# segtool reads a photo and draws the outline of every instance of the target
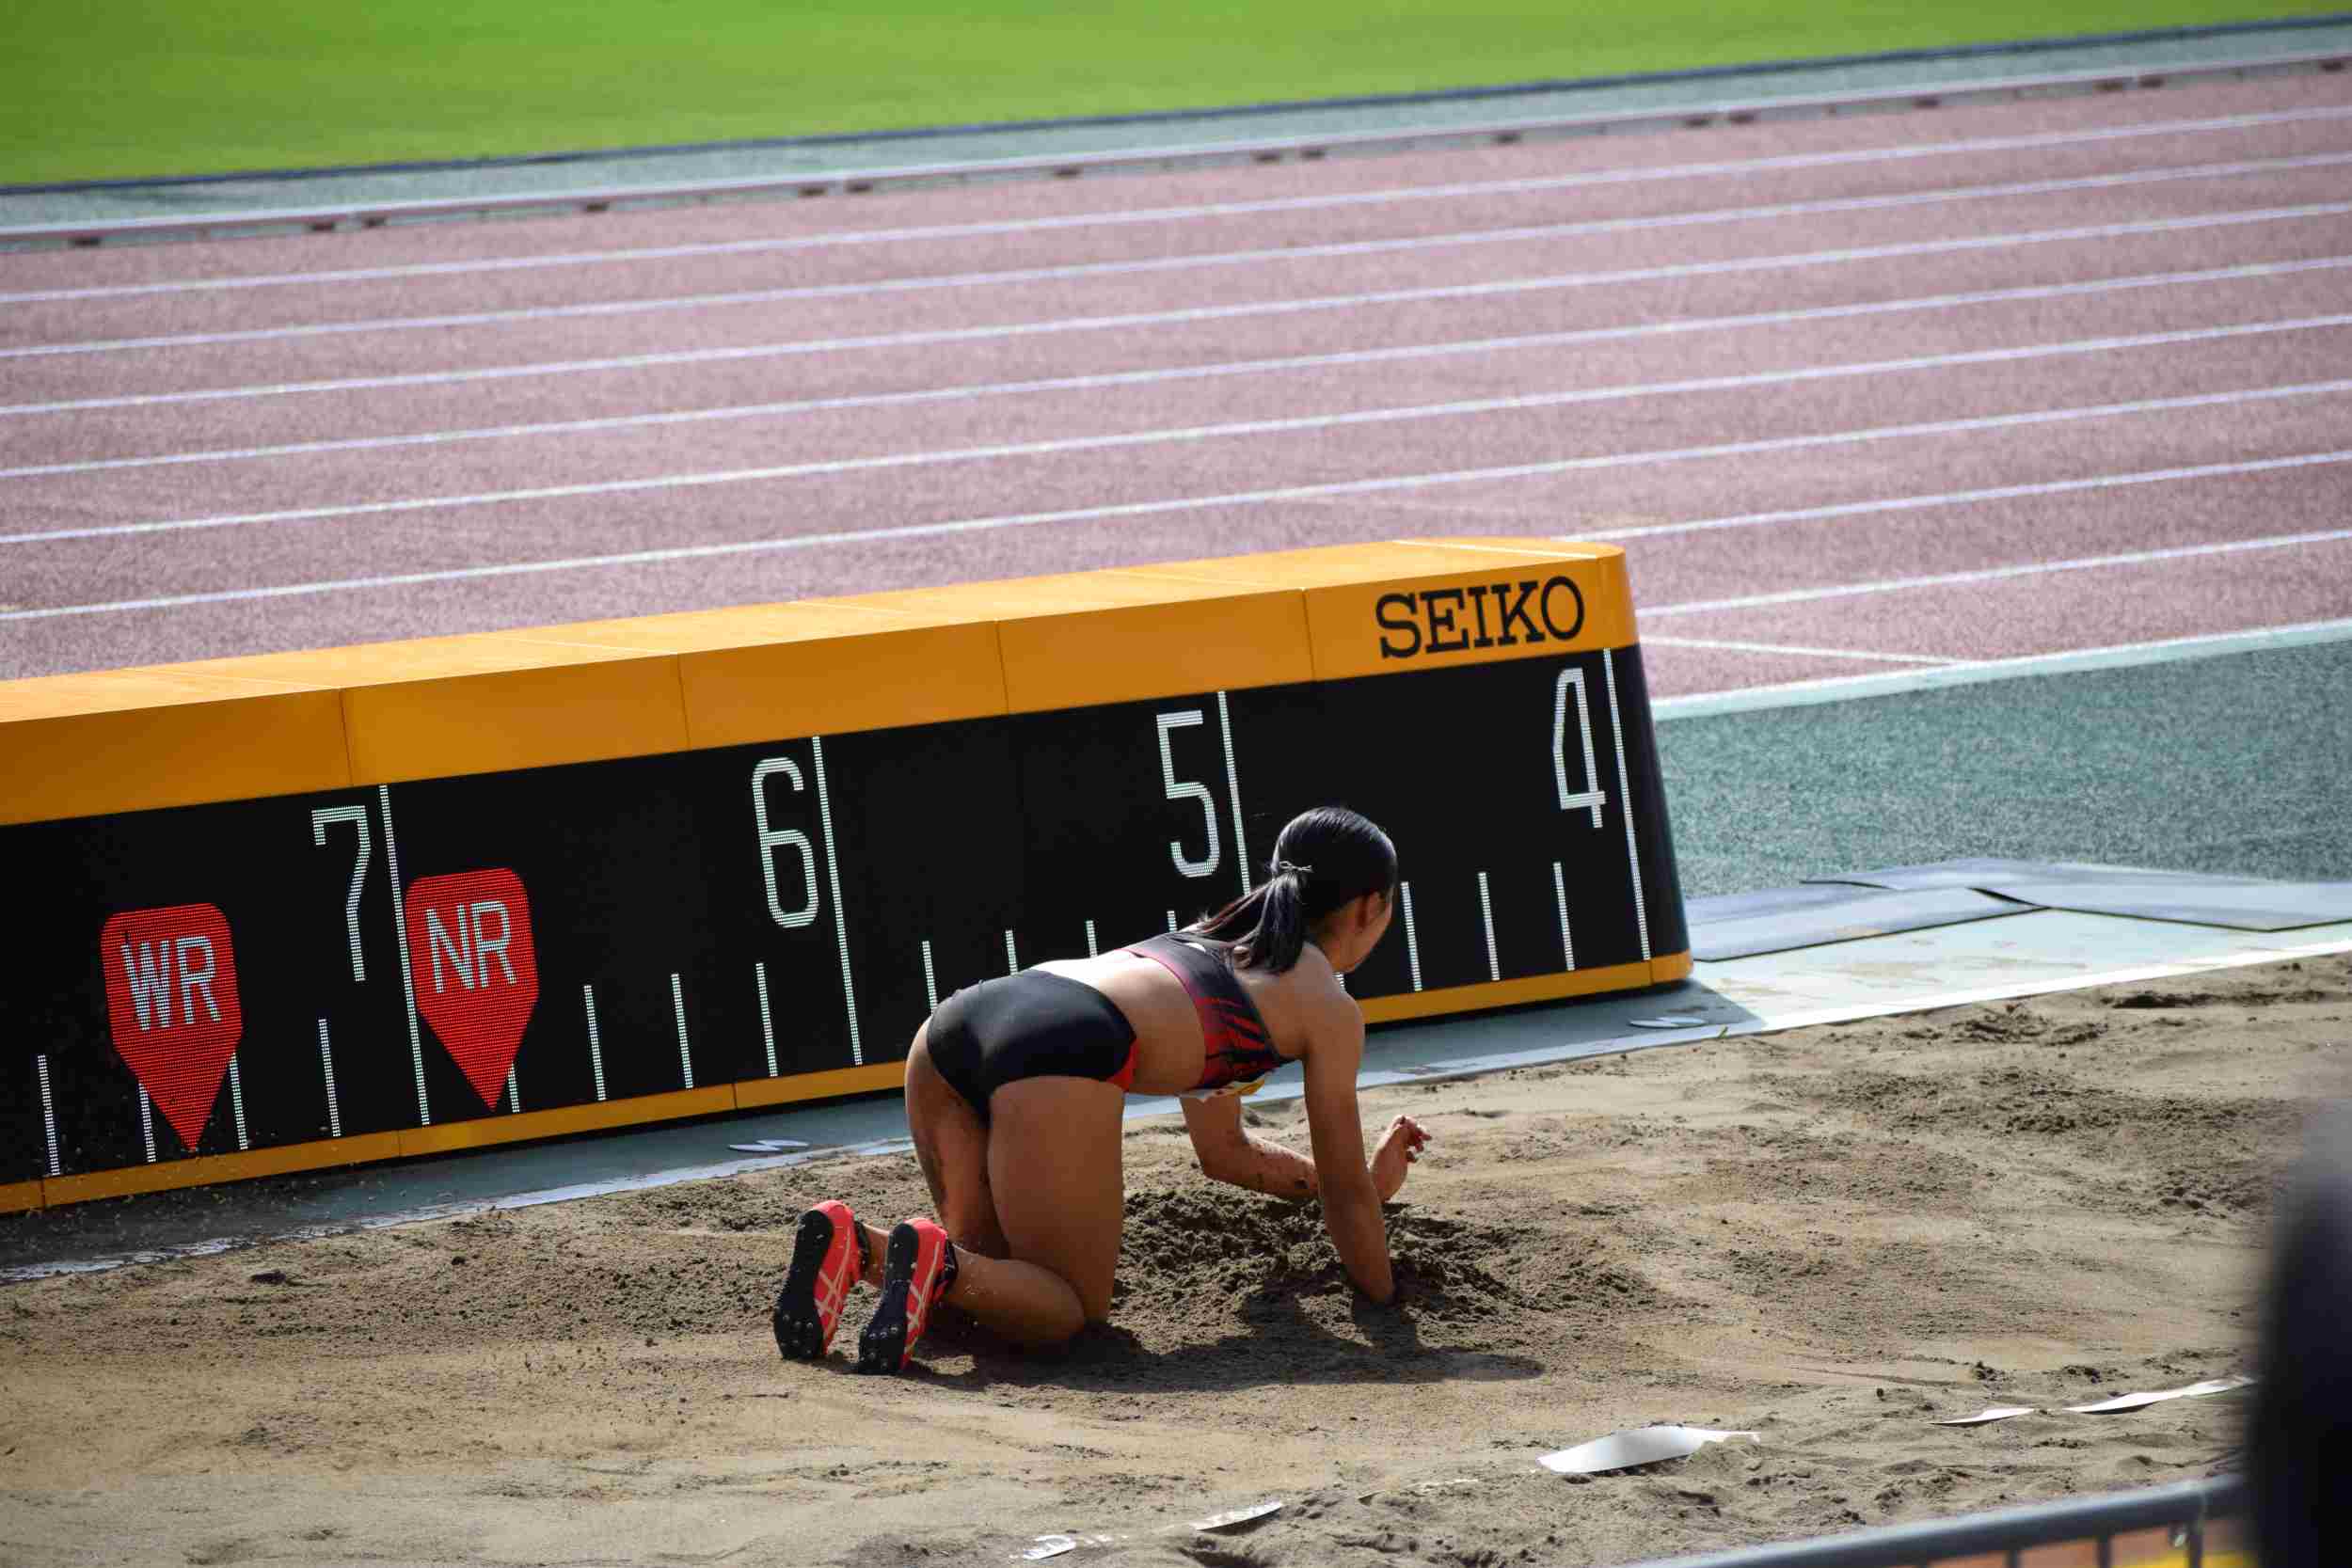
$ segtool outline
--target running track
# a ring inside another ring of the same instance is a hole
[[[1568,533],[1629,546],[1654,690],[1669,695],[2352,616],[2352,79],[2320,74],[2104,98],[1240,169],[0,259],[0,677],[1408,535]]]

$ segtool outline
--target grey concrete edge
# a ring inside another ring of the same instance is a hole
[[[2351,11],[1889,50],[1415,90],[1236,103],[1224,105],[674,143],[304,167],[262,168],[193,175],[106,178],[0,185],[0,197],[272,182],[292,182],[375,175],[474,173],[492,169],[885,144],[941,143],[975,137],[1245,120],[1269,121],[1353,111],[1380,114],[1430,106],[1603,93],[1611,89],[1778,76],[2038,55],[2094,55],[2104,50],[2221,45],[2225,40],[2253,36],[2321,32],[2352,23]]]
[[[2021,97],[2130,90],[2221,78],[2345,70],[2352,62],[2352,39],[2328,48],[2214,58],[2127,61],[2091,69],[1990,77],[1943,76],[1837,90],[1716,98],[1597,113],[1529,116],[1459,123],[1405,123],[1374,130],[1295,131],[1277,136],[882,166],[785,169],[737,178],[485,192],[469,195],[242,209],[225,203],[210,211],[139,216],[97,215],[0,226],[0,250],[379,226],[401,222],[565,211],[594,212],[764,197],[860,194],[876,190],[1025,179],[1067,179],[1084,174],[1314,160],[1341,155],[1498,144],[1994,102]],[[0,197],[0,214],[25,198]]]
[[[1662,722],[1927,691],[2014,679],[2102,671],[2277,650],[2352,640],[2352,618],[2229,633],[2202,635],[2063,653],[1979,661],[1872,674],[1835,677],[1654,701],[1653,721]]]

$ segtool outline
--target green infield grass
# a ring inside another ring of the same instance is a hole
[[[1864,0],[1653,0],[1630,9],[1522,0],[1201,0],[1000,1],[571,0],[21,0],[0,64],[0,182],[25,182],[493,155],[1242,104],[2327,13],[2344,0],[1982,0],[1978,5],[1911,8]]]

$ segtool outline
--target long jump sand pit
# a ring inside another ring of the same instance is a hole
[[[2053,1407],[2249,1370],[2254,1284],[2276,1175],[2297,1149],[2302,1116],[2352,1068],[2352,965],[2338,957],[1368,1093],[1366,1122],[1408,1110],[1437,1139],[1389,1220],[1408,1299],[1393,1313],[1355,1302],[1312,1212],[1205,1183],[1174,1120],[1128,1132],[1129,1217],[1117,1323],[1057,1356],[1009,1354],[948,1323],[914,1376],[857,1377],[844,1353],[871,1296],[860,1295],[829,1363],[782,1364],[765,1321],[793,1219],[807,1200],[834,1194],[885,1221],[923,1203],[912,1157],[868,1158],[24,1285],[0,1291],[0,1559],[25,1565],[127,1561],[1003,1563],[1042,1533],[1089,1536],[1063,1560],[1249,1565],[1605,1563],[2212,1473],[2231,1463],[2245,1395],[2184,1400],[2117,1417],[2039,1414],[1973,1430],[1929,1424],[1994,1404]],[[1542,1451],[1650,1421],[1756,1430],[1763,1438],[1653,1468],[1571,1482],[1535,1465]],[[1268,1497],[1283,1510],[1246,1531],[1202,1536],[1187,1522]],[[1304,1141],[1296,1106],[1260,1117],[1271,1134]]]

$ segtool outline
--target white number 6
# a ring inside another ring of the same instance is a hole
[[[751,787],[757,844],[769,909],[777,925],[788,930],[812,925],[819,909],[813,846],[805,834],[794,829],[771,829],[764,786],[767,779],[774,773],[784,773],[795,793],[803,788],[802,773],[788,758],[773,757],[761,761],[753,771]],[[786,911],[780,900],[775,851],[787,846],[800,853],[805,895],[802,909]]]

